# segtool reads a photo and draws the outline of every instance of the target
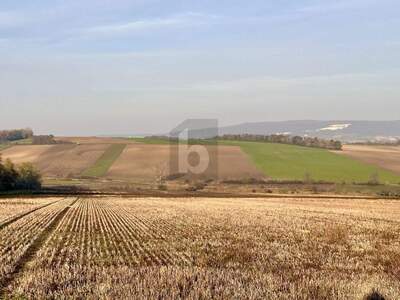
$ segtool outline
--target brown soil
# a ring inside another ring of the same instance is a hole
[[[108,178],[129,179],[136,181],[156,181],[177,171],[170,170],[170,151],[173,147],[166,145],[148,145],[138,144],[136,145],[129,145],[110,169],[107,175]],[[217,155],[218,173],[216,177],[214,172],[205,172],[200,179],[217,179],[222,180],[233,179],[256,178],[262,178],[263,176],[250,161],[247,156],[243,153],[239,147],[219,146],[217,150]],[[180,157],[181,164],[188,164],[186,158],[189,152],[182,146],[179,151]],[[207,146],[208,150],[212,152],[216,150],[215,146]],[[193,162],[199,158],[189,156]],[[204,156],[199,159],[204,161]]]
[[[109,146],[108,144],[89,144],[85,145],[63,144],[58,145],[16,146],[9,148],[1,152],[3,159],[9,158],[16,164],[20,164],[26,162],[31,162],[36,166],[45,177],[60,177],[62,178],[75,176],[79,175],[90,166],[93,165]]]
[[[349,145],[345,145],[342,151],[336,153],[342,154],[367,163],[376,165],[385,169],[390,170],[400,175],[400,146],[385,146]]]
[[[106,144],[95,144],[89,145],[57,145],[42,154],[36,164],[45,176],[52,177],[71,177],[79,175],[85,170],[91,166],[96,162],[109,146]]]
[[[12,162],[16,164],[20,164],[26,162],[36,163],[41,155],[47,151],[48,151],[55,146],[51,145],[23,145],[19,146],[14,146],[0,152],[3,160],[8,159],[12,160]]]

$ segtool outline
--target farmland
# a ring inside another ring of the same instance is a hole
[[[124,150],[126,146],[125,144],[111,144],[109,147],[97,161],[94,165],[89,168],[82,173],[83,176],[98,177],[100,177],[106,174],[109,169],[113,164],[119,157]]]
[[[174,299],[185,298],[298,299],[361,299],[375,288],[388,299],[398,299],[400,295],[400,243],[399,230],[400,205],[399,201],[356,199],[307,199],[291,198],[281,199],[265,198],[261,199],[153,198],[88,197],[61,199],[20,219],[0,230],[1,292],[4,297],[41,298],[99,298]],[[15,248],[14,255],[9,252]]]
[[[40,199],[13,199],[13,201],[0,199],[0,228],[6,223],[17,217],[25,214],[34,210],[42,207],[50,203],[56,199],[48,198],[42,198],[44,199],[38,198]]]
[[[225,182],[230,181],[245,182],[253,180],[324,182],[353,184],[368,183],[373,179],[383,184],[400,184],[400,159],[398,147],[345,146],[343,151],[334,151],[290,145],[258,142],[230,141],[218,141],[218,145],[212,145],[216,142],[205,141],[201,142],[206,149],[216,154],[217,160],[210,164],[210,170],[217,168],[218,172],[205,172],[200,176],[184,175],[179,182],[196,180]],[[175,145],[170,145],[168,140],[153,138],[125,138],[73,137],[69,138],[63,137],[56,140],[69,142],[71,144],[43,145],[15,145],[0,151],[3,159],[10,158],[14,163],[31,162],[38,168],[46,180],[59,179],[72,179],[78,181],[84,179],[105,179],[109,182],[121,182],[150,185],[158,185],[163,179],[181,175],[178,171],[170,169],[171,150]],[[188,146],[179,145],[179,155],[180,165],[186,167],[193,163],[188,157]],[[205,161],[202,155],[199,161]]]
[[[171,152],[171,147],[167,145],[136,144],[138,145],[128,145],[125,150],[112,166],[107,174],[107,177],[120,179],[127,178],[135,179],[137,181],[154,181],[158,179],[169,175],[173,173],[169,168],[169,164]],[[209,151],[213,151],[217,154],[218,172],[218,179],[259,178],[263,176],[251,163],[247,157],[242,153],[238,147],[221,146],[216,150],[215,146],[206,146]],[[184,159],[188,156],[188,149],[183,146],[179,148],[179,155],[183,165],[191,163]],[[216,177],[206,172],[204,176],[208,178],[216,179]]]
[[[0,282],[3,286],[7,284],[14,272],[18,270],[22,261],[23,263],[25,255],[29,254],[28,250],[31,248],[41,235],[66,206],[71,203],[71,199],[60,199],[60,200],[51,205],[35,211],[20,219],[16,218],[15,221],[1,229],[0,240]]]
[[[343,150],[342,154],[365,163],[376,165],[382,168],[384,168],[393,172],[400,175],[400,146],[383,146],[361,145],[346,145]]]
[[[14,163],[19,164],[25,162],[31,162],[37,167],[44,176],[51,177],[59,177],[63,178],[67,177],[76,176],[80,174],[95,163],[100,156],[101,156],[110,145],[104,144],[80,145],[67,144],[65,145],[41,145],[15,146],[7,149],[1,152],[3,158],[5,159],[10,158]]]
[[[377,173],[382,182],[393,183],[400,183],[400,176],[389,170],[383,169],[381,166],[356,160],[346,156],[342,156],[324,149],[309,148],[297,146],[280,144],[249,142],[221,142],[235,145],[239,145],[244,152],[250,157],[257,167],[272,178],[284,180],[286,179],[303,180],[307,176],[314,180],[318,180],[338,182],[366,182],[370,179],[371,175]],[[397,166],[399,165],[399,161],[397,161]]]

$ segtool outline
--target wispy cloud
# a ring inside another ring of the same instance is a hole
[[[205,24],[209,24],[219,19],[220,17],[214,15],[210,15],[190,12],[180,14],[161,18],[152,18],[133,21],[122,23],[113,24],[90,27],[85,29],[84,32],[88,34],[112,35],[117,34],[137,33],[174,27],[185,26],[193,26]]]

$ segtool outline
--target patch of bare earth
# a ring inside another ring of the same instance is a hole
[[[2,151],[1,154],[3,159],[11,159],[13,163],[18,164],[29,162],[34,164],[45,177],[50,177],[63,178],[80,175],[85,170],[96,162],[97,160],[105,151],[110,145],[108,144],[89,144],[85,145],[65,144],[61,144],[57,145],[41,145],[15,146]]]
[[[35,164],[39,159],[42,154],[51,149],[55,145],[17,145],[19,146],[14,146],[6,149],[0,152],[2,159],[10,159],[13,163],[18,164],[29,162]]]
[[[122,179],[131,179],[137,181],[154,181],[158,179],[172,174],[174,172],[170,168],[171,152],[176,150],[175,146],[163,145],[150,145],[139,144],[135,145],[128,145],[117,161],[112,165],[106,177]],[[180,164],[184,166],[183,170],[190,165],[197,165],[199,160],[203,162],[208,160],[207,155],[216,155],[216,160],[210,159],[211,167],[207,171],[201,174],[201,179],[217,179],[221,180],[232,179],[263,178],[263,174],[259,172],[246,155],[241,150],[239,147],[222,146],[206,146],[208,152],[196,158],[189,155],[190,151],[187,147],[181,146],[179,149],[179,158]],[[216,169],[218,173],[214,173]]]
[[[343,151],[338,151],[337,154],[342,154],[361,161],[366,163],[375,165],[385,169],[390,170],[400,175],[400,146],[386,146],[352,145],[346,145],[343,147]]]
[[[142,182],[150,182],[155,181],[166,175],[167,175],[169,156],[170,158],[169,150],[169,146],[159,145],[148,145],[138,144],[136,145],[128,145],[120,156],[114,163],[106,175],[107,177],[121,179],[129,179]]]
[[[41,155],[36,163],[40,171],[47,177],[59,177],[61,178],[78,176],[85,170],[94,164],[110,145],[106,144],[71,145],[64,145],[56,145]]]

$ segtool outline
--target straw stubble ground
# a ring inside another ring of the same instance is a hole
[[[100,298],[175,299],[180,298],[257,299],[360,299],[376,288],[389,299],[398,299],[400,295],[400,222],[400,202],[387,200],[291,199],[213,199],[207,198],[189,199],[125,198],[111,197],[107,198],[82,198],[73,203],[40,246],[35,254],[8,283],[4,293],[10,297],[45,298],[79,297]],[[29,227],[15,227],[15,239],[22,235]],[[1,247],[6,247],[12,240],[4,240],[3,229],[0,233]]]

